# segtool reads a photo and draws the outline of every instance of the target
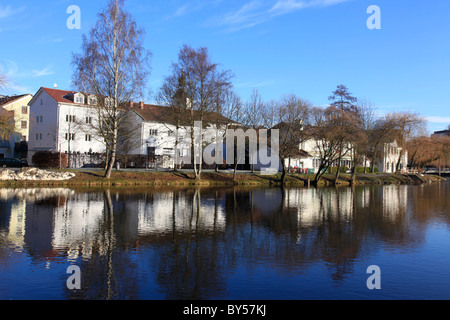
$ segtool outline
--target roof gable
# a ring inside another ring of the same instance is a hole
[[[0,99],[0,106],[3,107],[7,105],[18,101],[28,96],[33,96],[30,94],[20,94],[22,95],[8,96],[2,96]]]

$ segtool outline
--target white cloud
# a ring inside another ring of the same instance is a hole
[[[26,8],[24,7],[19,8],[15,9],[12,9],[9,5],[5,7],[1,6],[0,7],[0,19],[9,17],[24,10]]]
[[[31,74],[32,76],[33,77],[40,77],[50,75],[55,73],[49,69],[51,68],[49,67],[47,67],[41,70],[32,70]]]
[[[450,124],[450,117],[434,116],[426,116],[425,118],[428,122],[437,123],[445,123]]]
[[[52,68],[50,65],[40,70],[34,69],[30,71],[21,71],[18,66],[16,62],[11,60],[7,60],[4,64],[0,63],[0,71],[5,74],[8,79],[12,79],[35,78],[50,75],[55,73],[51,70]]]
[[[219,17],[214,17],[210,19],[208,24],[213,25],[226,26],[228,31],[236,31],[242,29],[249,28],[265,22],[278,16],[290,13],[299,10],[316,6],[325,7],[345,2],[352,1],[352,0],[283,0],[278,0],[275,4],[271,5],[266,2],[263,2],[259,0],[253,0],[241,6],[237,11],[227,13]]]
[[[274,84],[274,81],[264,81],[260,82],[254,81],[251,81],[247,82],[239,82],[235,84],[236,87],[241,88],[255,88],[271,86]]]

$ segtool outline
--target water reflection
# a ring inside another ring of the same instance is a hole
[[[364,186],[355,188],[293,189],[196,189],[159,192],[150,191],[128,192],[109,190],[82,192],[69,189],[0,189],[0,266],[9,264],[11,251],[24,253],[36,263],[44,263],[50,271],[54,263],[71,262],[81,266],[84,286],[80,292],[66,290],[63,280],[55,285],[62,291],[61,298],[106,299],[205,299],[229,297],[230,280],[242,268],[252,270],[261,266],[285,275],[301,273],[319,262],[327,267],[331,279],[337,286],[354,273],[355,262],[384,247],[403,250],[415,248],[422,242],[428,221],[438,218],[448,223],[450,203],[448,197],[449,183],[431,186]],[[256,290],[241,285],[243,290]]]

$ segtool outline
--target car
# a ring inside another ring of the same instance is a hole
[[[13,158],[3,158],[5,159],[0,159],[0,167],[7,168],[5,167],[10,167],[21,168],[29,165],[26,162],[19,159]]]

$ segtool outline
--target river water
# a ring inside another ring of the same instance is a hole
[[[147,300],[214,299],[288,300],[307,299],[450,299],[450,186],[448,182],[410,186],[400,185],[368,186],[331,188],[201,189],[169,191],[135,190],[75,190],[62,188],[44,189],[0,189],[0,299],[143,299]],[[68,286],[68,278],[73,285],[79,280],[79,289]],[[77,267],[79,271],[68,271],[71,266]],[[375,272],[369,266],[378,266]]]

